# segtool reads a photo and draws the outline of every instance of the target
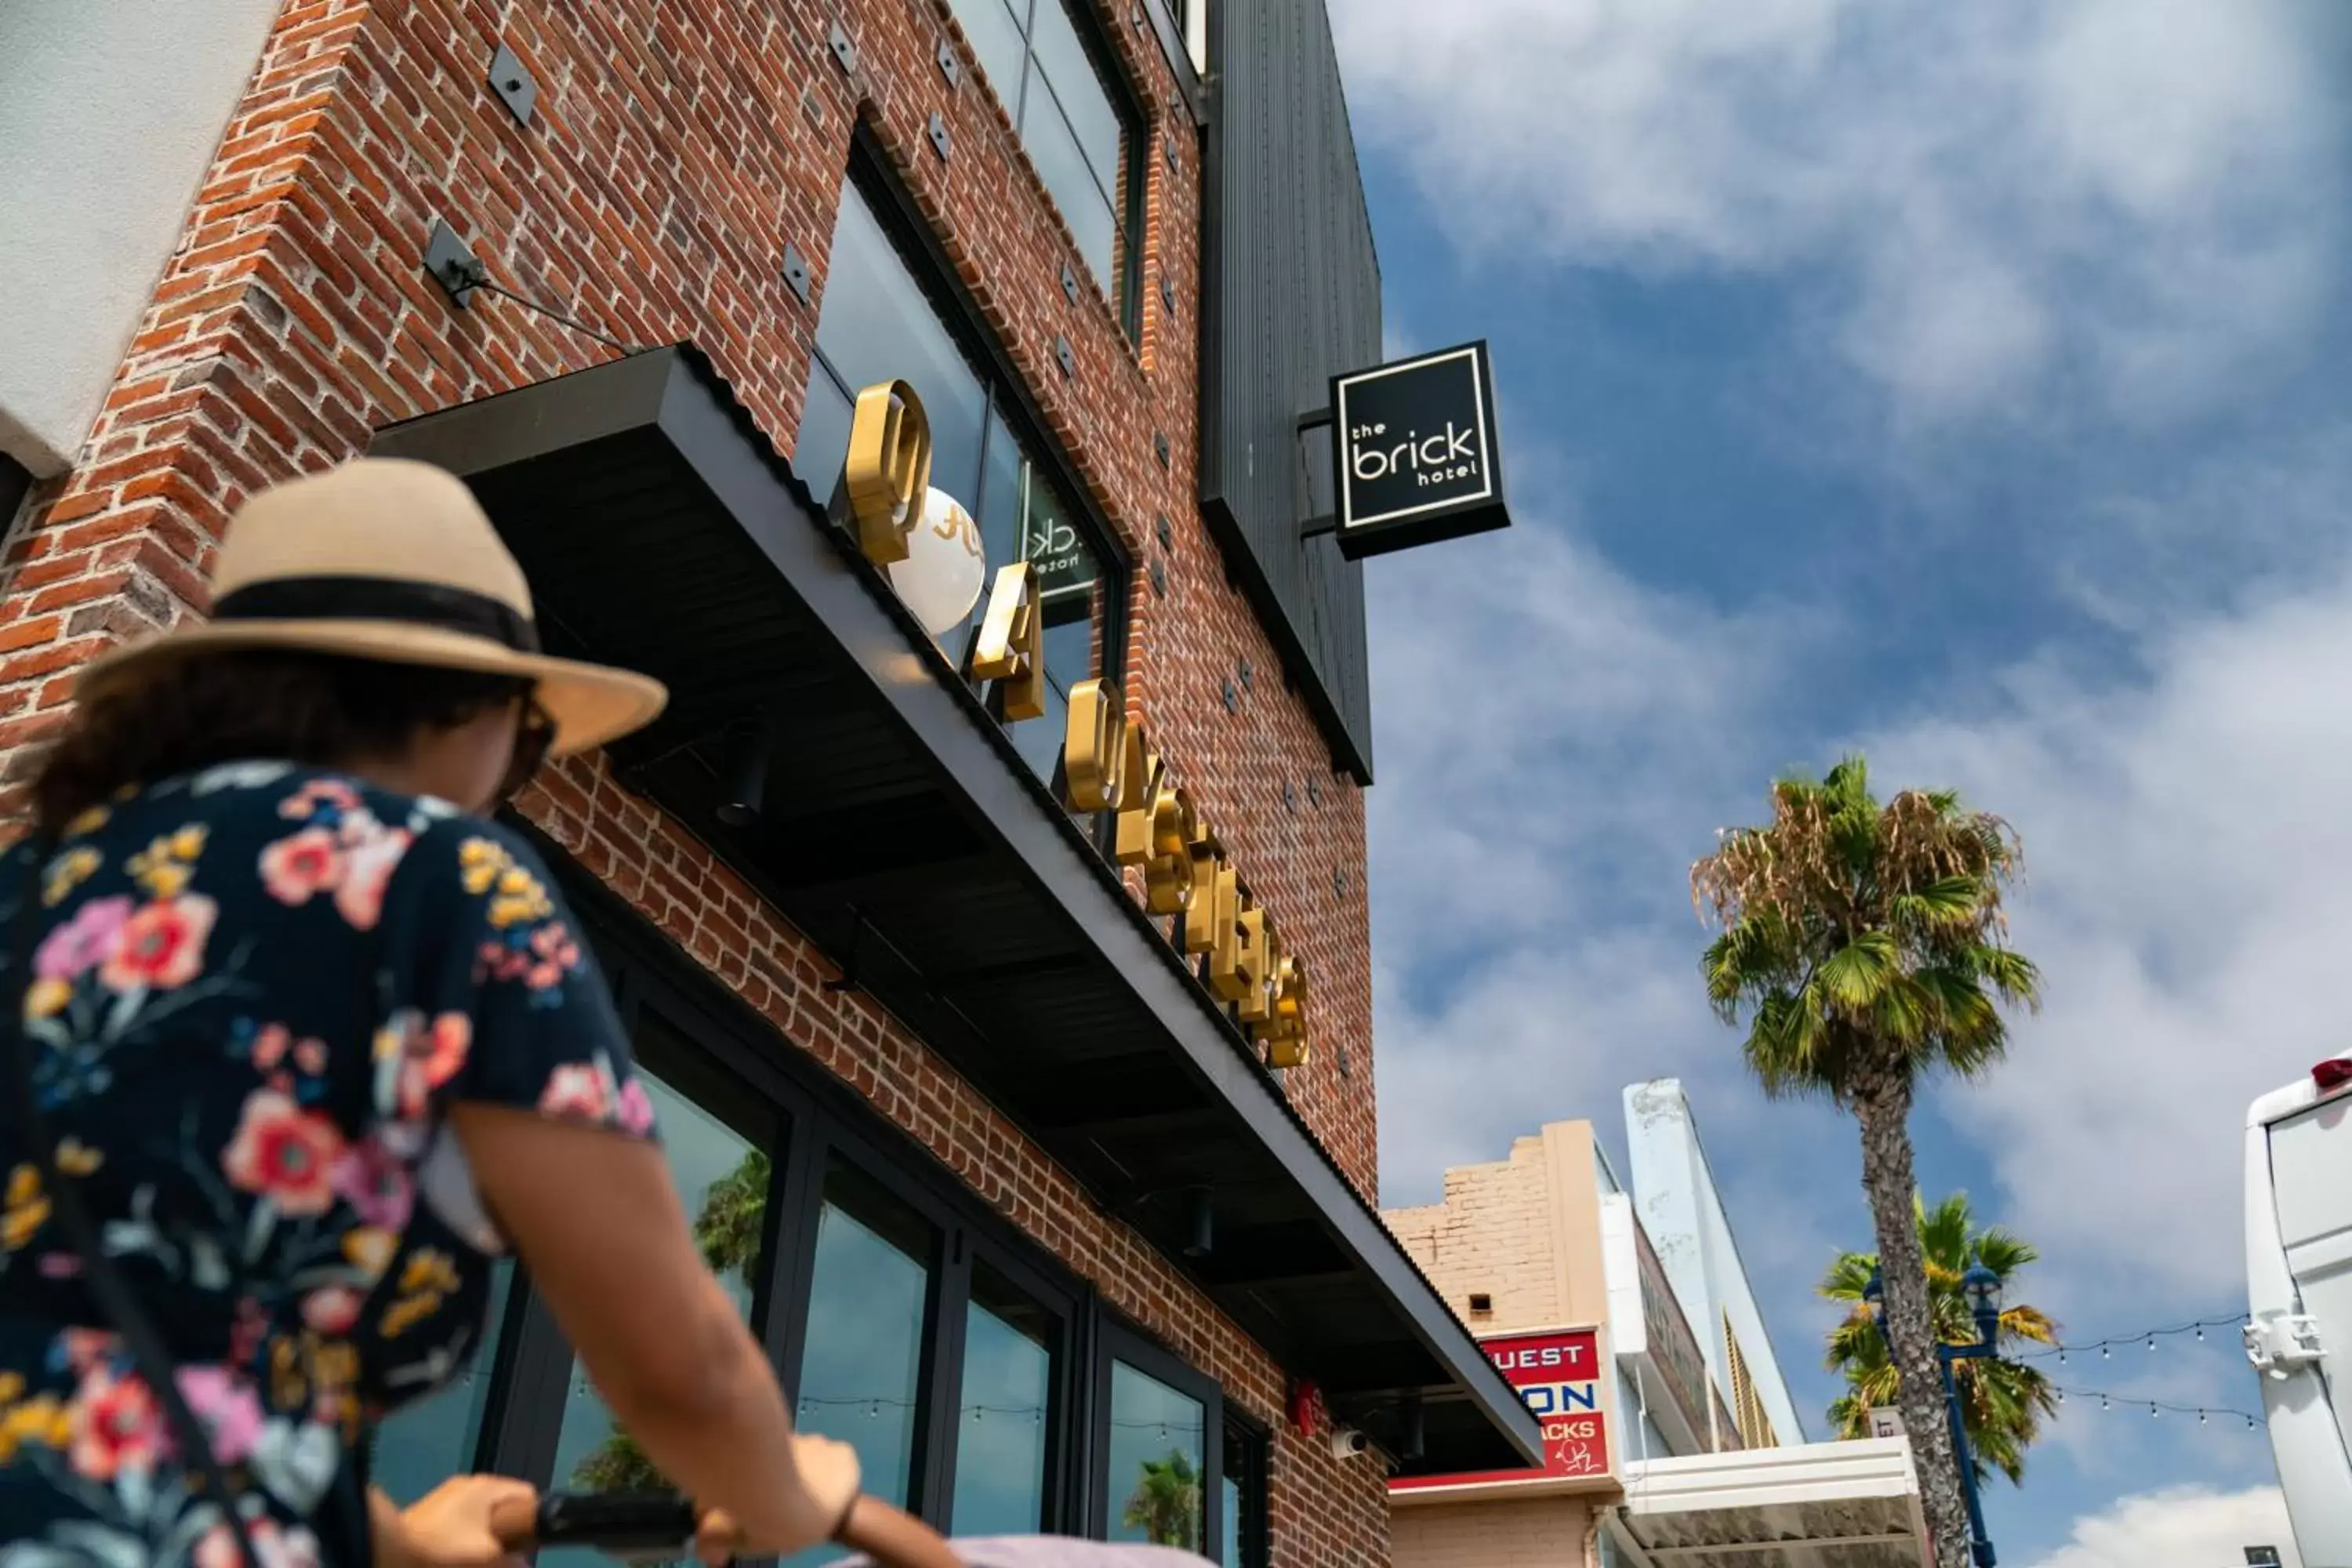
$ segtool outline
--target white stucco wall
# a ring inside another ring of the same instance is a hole
[[[39,477],[68,468],[87,436],[251,72],[281,0],[0,0],[0,448]]]
[[[1629,1087],[1622,1091],[1635,1208],[1706,1356],[1708,1373],[1728,1406],[1732,1402],[1731,1382],[1722,1339],[1722,1325],[1727,1314],[1769,1420],[1783,1446],[1805,1442],[1805,1428],[1788,1387],[1701,1145],[1689,1105],[1677,1079],[1661,1079]]]

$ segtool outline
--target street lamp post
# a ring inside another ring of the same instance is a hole
[[[2000,1309],[2000,1279],[1980,1264],[1970,1267],[1961,1279],[1961,1288],[1979,1331],[1978,1342],[1956,1346],[1937,1341],[1936,1350],[1954,1454],[1971,1529],[1971,1556],[1977,1568],[1996,1568],[1997,1558],[1984,1524],[1971,1450],[1969,1446],[1952,1363],[1957,1361],[1997,1356]],[[1874,1264],[1864,1292],[1864,1306],[1886,1346],[1890,1361],[1895,1361],[1895,1348],[1885,1321],[1882,1271]]]

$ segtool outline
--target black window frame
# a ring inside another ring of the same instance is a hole
[[[1225,1411],[1220,1479],[1231,1479],[1239,1471],[1239,1495],[1243,1511],[1237,1536],[1242,1553],[1239,1565],[1222,1564],[1223,1532],[1212,1542],[1209,1555],[1225,1568],[1271,1568],[1270,1458],[1273,1441],[1269,1430],[1229,1405]],[[1222,1506],[1223,1488],[1218,1490]]]
[[[1108,1540],[1113,1500],[1107,1468],[1109,1460],[1113,1363],[1120,1361],[1185,1396],[1198,1401],[1202,1408],[1202,1555],[1213,1550],[1222,1538],[1222,1488],[1225,1405],[1223,1390],[1213,1378],[1186,1362],[1130,1320],[1107,1308],[1098,1327],[1093,1369],[1094,1400],[1091,1420],[1087,1532],[1093,1540]]]
[[[1014,361],[992,329],[914,197],[889,171],[889,160],[869,120],[861,119],[854,132],[843,192],[854,191],[865,200],[911,279],[982,384],[984,400],[978,462],[980,483],[989,471],[992,434],[1000,420],[1024,458],[1043,472],[1096,559],[1103,602],[1097,636],[1099,645],[1098,677],[1124,684],[1135,561],[1051,431],[1051,424]],[[860,392],[827,356],[814,329],[808,335],[812,374],[822,374],[841,396],[853,404]],[[822,326],[824,300],[819,299],[818,323]],[[814,484],[818,476],[800,475]]]
[[[1113,260],[1117,277],[1099,280],[1120,328],[1132,344],[1141,343],[1144,314],[1144,257],[1147,247],[1148,193],[1153,126],[1145,97],[1112,44],[1094,0],[989,0],[1024,13],[1015,23],[1023,46],[1022,79],[1010,86],[989,81],[1040,184],[1059,209],[1060,202],[1029,152],[1025,116],[1030,91],[1039,74],[1034,32],[1037,5],[1064,4],[1073,29],[1121,128],[1118,191],[1101,193],[1114,217],[1118,250]],[[1076,247],[1076,225],[1065,214],[1062,219],[1073,240],[1074,260],[1091,277],[1094,266]],[[1076,132],[1055,92],[1053,106],[1076,140]],[[951,17],[955,0],[938,0]]]
[[[1204,1547],[1213,1553],[1222,1542],[1223,1469],[1228,1451],[1252,1468],[1243,1494],[1265,1498],[1266,1442],[1261,1427],[1228,1405],[1220,1384],[1105,1301],[1097,1291],[988,1204],[923,1144],[791,1047],[773,1024],[694,963],[539,831],[519,822],[553,868],[607,977],[633,1042],[644,1014],[652,1010],[694,1057],[691,1079],[721,1076],[757,1098],[775,1126],[761,1278],[754,1286],[753,1323],[789,1399],[796,1395],[808,1335],[808,1309],[825,1167],[836,1158],[931,1225],[938,1239],[930,1279],[908,1509],[943,1531],[951,1527],[964,1342],[972,1266],[981,1261],[1055,1321],[1040,1532],[1107,1536],[1111,1364],[1121,1360],[1202,1405]],[[474,1468],[520,1477],[545,1489],[564,1481],[551,1474],[573,1363],[572,1352],[519,1263],[471,1460]],[[1258,1433],[1254,1447],[1229,1435]]]

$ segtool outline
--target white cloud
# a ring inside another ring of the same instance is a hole
[[[1657,273],[1699,268],[1771,274],[1801,286],[1823,311],[1821,342],[1913,423],[2069,411],[2084,401],[2127,420],[2163,420],[2242,397],[2249,380],[2296,355],[2331,291],[2343,207],[2315,194],[2343,188],[2342,100],[2326,68],[2341,9],[2306,0],[1351,0],[1333,7],[1361,137],[1404,160],[1454,233],[1478,249]]]
[[[2101,686],[2032,665],[2012,673],[2000,712],[1948,715],[1876,738],[1870,750],[1885,781],[1944,780],[2012,819],[2026,836],[2031,882],[2015,920],[2016,941],[2045,968],[2048,1010],[2019,1026],[2012,1059],[1983,1085],[1950,1095],[1946,1109],[1988,1153],[2008,1191],[2003,1210],[2077,1286],[2131,1279],[2223,1306],[2242,1300],[2240,1134],[2246,1103],[2347,1043],[2330,981],[2352,932],[2339,869],[2352,851],[2352,583],[2337,581],[2158,637],[2145,647],[2147,679]]]
[[[2192,1485],[2121,1498],[2104,1511],[2076,1521],[2068,1542],[2038,1561],[2032,1568],[2210,1568],[2242,1562],[2243,1546],[2276,1545],[2285,1568],[2302,1568],[2302,1560],[2289,1529],[2283,1500],[2275,1487],[2225,1492]]]

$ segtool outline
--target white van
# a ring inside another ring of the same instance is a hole
[[[2306,1078],[2256,1100],[2247,1117],[2246,1215],[2250,1321],[2244,1331],[2247,1353],[2260,1374],[2274,1461],[2305,1568],[2352,1568],[2352,1460],[2340,1412],[2352,1399],[2352,1382],[2336,1391],[2333,1378],[2352,1372],[2352,1056],[2323,1062]]]

